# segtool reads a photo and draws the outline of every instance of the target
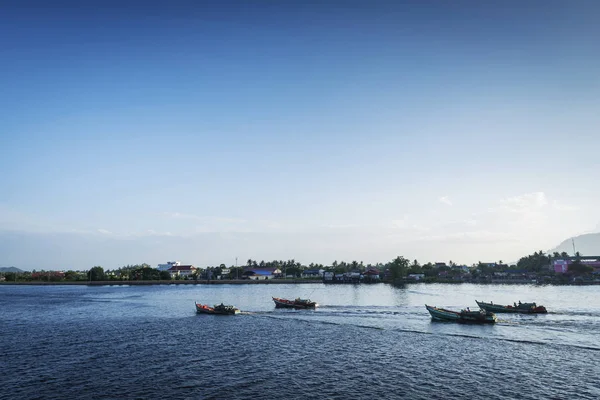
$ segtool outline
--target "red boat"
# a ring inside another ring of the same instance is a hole
[[[307,309],[314,309],[317,305],[317,303],[312,301],[309,299],[303,299],[297,298],[294,300],[290,300],[281,298],[271,297],[275,303],[276,308],[284,308]]]

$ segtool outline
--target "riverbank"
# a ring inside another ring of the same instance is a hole
[[[270,280],[239,280],[156,280],[122,281],[58,281],[54,282],[38,281],[6,282],[8,281],[0,282],[0,285],[78,285],[101,286],[111,285],[124,286],[155,285],[208,285],[231,284],[237,285],[276,284],[299,284],[322,283],[322,280],[308,279],[292,279]]]
[[[318,279],[284,279],[262,280],[246,280],[159,280],[111,281],[53,281],[49,282],[45,281],[6,281],[0,282],[0,286],[5,285],[31,285],[35,286],[54,285],[76,285],[99,286],[130,286],[161,285],[165,286],[172,285],[259,285],[272,284],[276,285],[287,284],[307,284],[322,283],[328,286],[365,285],[372,285],[377,283],[353,283],[348,282],[342,283],[338,283],[324,282]],[[470,281],[437,280],[435,281],[423,281],[405,280],[395,285],[434,284],[443,284],[460,285],[465,284],[488,285],[525,285],[548,286],[581,286],[600,285],[600,281],[551,282],[532,282],[529,280],[522,281],[518,280],[492,280]],[[382,281],[381,283],[393,284],[392,282]]]

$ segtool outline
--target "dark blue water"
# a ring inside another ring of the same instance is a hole
[[[125,287],[49,286],[0,286],[0,399],[240,399],[249,398],[322,399],[394,398],[429,399],[586,399],[600,399],[600,287],[479,286],[475,285],[412,285],[402,289],[386,285],[332,286],[316,285],[221,285]],[[506,303],[517,301],[535,301],[551,310],[548,315],[500,315],[502,321],[494,326],[476,326],[431,322],[424,303],[458,309],[467,306],[476,308],[475,299]],[[275,310],[271,297],[310,297],[321,305],[316,311]],[[237,305],[244,312],[234,317],[195,315],[194,301],[211,304],[223,302]]]

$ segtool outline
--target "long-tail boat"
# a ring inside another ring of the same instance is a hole
[[[535,302],[531,303],[515,303],[512,305],[501,305],[493,304],[493,302],[488,303],[481,301],[482,302],[475,300],[479,307],[488,311],[499,313],[548,313],[545,307],[541,305],[538,306]]]
[[[195,303],[196,308],[196,312],[200,314],[204,314],[227,315],[232,315],[239,314],[240,310],[233,306],[229,305],[225,305],[222,303],[213,307],[206,305]]]
[[[433,320],[440,321],[451,321],[461,323],[497,323],[497,318],[494,313],[483,310],[471,311],[468,309],[462,310],[459,312],[436,307],[425,305]]]
[[[316,307],[317,303],[309,299],[305,299],[297,298],[293,300],[284,299],[282,298],[272,297],[275,304],[276,308],[284,308],[307,309],[312,309]]]

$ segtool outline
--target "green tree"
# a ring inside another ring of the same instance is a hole
[[[101,281],[105,279],[104,269],[100,266],[95,266],[89,270],[88,273],[88,279],[92,281]]]
[[[8,282],[12,282],[16,281],[16,276],[18,275],[14,272],[6,272],[4,273],[5,281]]]
[[[415,259],[411,265],[410,265],[408,273],[411,274],[418,274],[422,273],[422,268],[417,260]]]
[[[432,277],[437,276],[438,272],[434,267],[434,266],[431,262],[427,262],[429,263],[423,265],[421,268],[423,274],[427,277]]]
[[[576,252],[575,255],[577,257],[575,261],[571,264],[570,264],[568,268],[568,272],[574,275],[583,275],[588,274],[594,271],[594,269],[592,266],[584,264],[581,261],[581,257],[579,252]]]
[[[548,269],[550,264],[550,258],[541,251],[540,251],[530,255],[522,258],[518,261],[517,266],[519,269],[523,269],[527,271],[534,272],[541,272]]]
[[[293,267],[288,267],[286,271],[287,275],[292,275],[297,278],[301,276],[302,271],[299,267],[295,266],[291,266]]]
[[[576,275],[583,275],[588,274],[594,271],[594,267],[581,263],[582,262],[578,259],[568,266],[568,272],[573,274]]]
[[[243,271],[244,272],[242,267],[235,267],[233,266],[229,269],[231,270],[230,275],[232,279],[241,279],[243,275]]]
[[[164,271],[160,271],[159,276],[160,276],[160,280],[170,280],[171,278],[171,276],[169,272],[165,270]]]
[[[391,262],[389,267],[390,269],[392,280],[395,282],[406,277],[408,269],[409,264],[409,260],[401,256],[398,256]]]

